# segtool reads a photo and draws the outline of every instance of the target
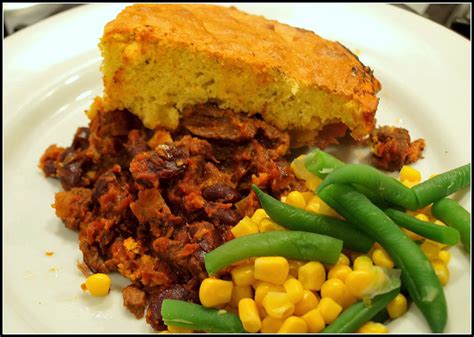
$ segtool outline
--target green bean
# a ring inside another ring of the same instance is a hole
[[[418,209],[426,206],[459,190],[470,185],[470,164],[465,165],[435,176],[419,184],[415,185],[412,189],[418,201]]]
[[[378,312],[372,319],[371,317],[371,321],[379,323],[384,323],[390,319],[388,312],[386,308],[385,308]]]
[[[367,253],[373,245],[374,241],[365,234],[354,228],[354,226],[344,221],[334,218],[309,212],[299,208],[283,203],[262,191],[255,185],[251,186],[259,199],[261,205],[272,220],[282,226],[292,230],[311,232],[330,236],[342,240],[345,248],[359,252]]]
[[[397,180],[388,176],[374,168],[363,164],[348,164],[336,169],[326,177],[318,187],[317,192],[319,192],[327,186],[336,183],[342,183],[359,184],[369,189],[379,198],[390,204],[394,204],[411,210],[415,210],[419,209],[416,197],[412,191]]]
[[[335,264],[339,257],[342,247],[342,241],[328,236],[312,233],[297,231],[275,231],[248,235],[231,240],[203,256],[207,272],[211,275],[225,267],[233,263],[250,257],[267,256],[282,256],[290,259],[311,261],[315,260],[329,264]]]
[[[308,171],[322,179],[326,178],[327,175],[333,171],[333,170],[346,165],[346,164],[335,157],[319,149],[315,149],[308,153],[305,158],[305,166]],[[385,205],[385,201],[378,195],[366,187],[358,184],[352,184],[358,191],[367,196],[370,200],[376,204],[381,205]]]
[[[326,176],[336,168],[341,167],[346,164],[335,157],[317,148],[306,154],[305,160],[305,166],[308,171],[322,179],[326,178]]]
[[[434,216],[442,221],[447,225],[456,229],[459,231],[461,237],[461,241],[468,252],[470,252],[470,213],[455,201],[447,198],[444,198],[434,203],[433,203],[431,211]]]
[[[384,212],[374,205],[363,195],[347,184],[333,184],[323,189],[320,193],[320,197],[348,220],[372,237],[387,251],[398,267],[402,270],[401,279],[411,297],[423,314],[433,332],[443,332],[447,319],[447,307],[443,289],[436,275],[430,262],[417,244],[406,236],[401,230]]]
[[[165,324],[199,331],[203,331],[211,333],[242,333],[246,332],[240,320],[236,315],[217,309],[209,309],[197,304],[187,302],[178,300],[169,299],[165,299],[162,304],[161,313]]]
[[[383,211],[398,225],[424,237],[433,241],[434,241],[449,245],[455,245],[459,242],[460,234],[456,229],[444,226],[440,226],[430,222],[420,220],[404,212],[389,208]]]
[[[350,333],[354,332],[366,322],[370,320],[385,308],[399,293],[400,288],[398,288],[386,293],[374,297],[371,301],[369,306],[362,300],[355,303],[345,310],[329,325],[321,333]]]

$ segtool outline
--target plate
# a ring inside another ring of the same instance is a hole
[[[54,199],[54,193],[61,189],[58,182],[44,177],[37,166],[40,157],[49,144],[68,146],[77,127],[86,125],[88,121],[84,113],[94,97],[103,91],[99,68],[101,60],[97,45],[105,23],[111,20],[125,5],[102,4],[82,6],[55,16],[25,29],[5,39],[4,80],[4,228],[4,332],[80,333],[145,333],[153,331],[143,320],[136,320],[122,305],[120,289],[129,282],[114,274],[111,294],[105,298],[93,298],[82,292],[79,286],[85,280],[76,267],[76,261],[82,259],[77,240],[77,234],[65,228],[50,206]],[[326,38],[339,41],[358,54],[362,62],[370,66],[383,85],[377,115],[378,123],[408,128],[413,138],[423,137],[427,143],[424,159],[415,164],[425,178],[469,162],[471,155],[470,139],[471,129],[470,42],[445,28],[416,15],[388,5],[284,4],[235,4],[239,8],[296,26],[312,30]],[[458,247],[453,247],[450,280],[445,288],[449,314],[446,332],[470,332],[471,307],[470,256]],[[429,328],[413,304],[405,316],[389,324],[390,331],[395,333],[430,332]],[[455,195],[464,206],[470,209],[470,192]],[[44,252],[54,252],[48,257]]]

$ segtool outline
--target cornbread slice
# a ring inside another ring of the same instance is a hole
[[[357,141],[369,135],[375,124],[374,116],[378,103],[377,93],[381,86],[370,69],[362,64],[356,56],[339,43],[326,40],[310,31],[293,27],[240,11],[235,8],[210,5],[157,5],[147,4],[129,6],[105,27],[100,47],[104,59],[102,66],[104,89],[104,97],[97,99],[88,113],[91,118],[98,109],[127,109],[141,118],[147,128],[163,127],[174,130],[178,125],[181,113],[185,107],[201,103],[212,102],[222,108],[245,113],[249,115],[260,114],[264,120],[282,130],[288,130],[300,139],[299,143],[310,143],[325,125],[342,123],[350,129],[352,137]]]

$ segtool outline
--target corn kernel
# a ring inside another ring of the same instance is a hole
[[[305,333],[308,331],[308,327],[304,319],[300,317],[294,316],[290,316],[284,321],[282,325],[278,331],[278,333]]]
[[[269,218],[266,218],[262,219],[258,226],[260,232],[278,231],[282,231],[286,230],[286,228],[277,224]]]
[[[246,298],[240,301],[238,305],[239,317],[245,330],[248,332],[254,333],[259,331],[261,327],[261,321],[257,307],[256,303],[252,299]]]
[[[297,278],[298,276],[298,270],[301,266],[305,264],[307,262],[296,260],[288,260],[289,264],[289,274]]]
[[[320,299],[320,301],[317,307],[326,324],[329,324],[335,320],[342,311],[342,306],[340,305],[331,298],[329,297],[325,297]]]
[[[420,182],[421,180],[421,176],[420,172],[412,167],[405,165],[401,168],[400,173],[400,181],[407,180],[416,184]]]
[[[326,272],[324,266],[320,262],[312,261],[300,267],[298,271],[298,278],[301,283],[305,289],[310,290],[320,290],[323,283],[324,283],[326,276]]]
[[[257,308],[259,313],[260,318],[263,319],[266,317],[268,317],[268,315],[264,307],[262,306],[264,305],[257,304]]]
[[[235,238],[236,238],[251,234],[258,233],[259,231],[258,225],[254,222],[247,216],[245,216],[240,222],[231,229],[231,231]]]
[[[325,326],[325,322],[321,314],[318,309],[313,309],[308,312],[301,317],[306,321],[308,328],[308,332],[313,333],[317,333],[323,330]]]
[[[395,266],[393,261],[386,251],[382,249],[375,249],[372,254],[372,259],[374,263],[376,266],[385,267],[389,269],[391,269]]]
[[[388,328],[384,325],[383,324],[370,321],[368,322],[367,322],[359,328],[356,332],[359,333],[388,333]]]
[[[361,298],[369,292],[374,286],[377,281],[377,275],[374,271],[364,270],[354,270],[347,275],[345,283],[350,293],[357,298]]]
[[[451,258],[451,253],[447,250],[441,250],[438,255],[439,258],[447,267],[449,263]]]
[[[203,306],[208,307],[215,307],[224,304],[229,303],[231,299],[233,284],[231,281],[220,280],[220,279],[207,278],[202,281],[200,286],[199,293],[199,298]]]
[[[293,191],[288,194],[285,202],[290,205],[294,206],[295,207],[304,209],[306,205],[306,202],[301,192],[297,191]]]
[[[354,270],[371,270],[373,267],[373,263],[371,259],[368,256],[364,255],[359,255],[354,261],[353,266]]]
[[[433,260],[438,258],[441,249],[440,245],[433,241],[426,239],[420,246],[421,249],[428,258],[429,260]]]
[[[290,300],[288,294],[280,292],[275,292],[269,291],[264,298],[262,303],[264,308],[268,315],[275,318],[285,318],[293,314],[294,310],[294,304]]]
[[[345,282],[347,276],[352,270],[348,265],[336,264],[329,270],[328,275],[328,279],[338,278],[339,279],[344,282]]]
[[[283,285],[288,295],[290,300],[292,303],[296,303],[300,301],[303,297],[304,290],[303,286],[300,281],[294,278],[290,278],[285,281]],[[289,277],[291,276],[290,274]]]
[[[231,299],[230,303],[234,306],[237,307],[241,299],[246,298],[253,298],[252,295],[252,289],[251,287],[247,285],[248,286],[234,286],[232,292]]]
[[[107,274],[99,273],[98,273],[88,276],[85,282],[88,291],[94,296],[100,297],[108,295],[109,291],[110,291],[111,281],[110,277]]]
[[[306,205],[305,210],[315,213],[319,213],[319,210],[321,206],[320,198],[316,196],[314,196],[308,200]]]
[[[303,197],[305,201],[305,204],[307,204],[307,203],[314,195],[314,193],[312,192],[300,192]]]
[[[268,214],[266,212],[263,208],[260,208],[256,210],[252,216],[251,219],[254,223],[259,224],[264,218],[268,218]]]
[[[318,296],[311,291],[307,290],[304,290],[303,294],[303,298],[297,303],[295,305],[295,309],[294,314],[298,316],[301,316],[305,314],[309,311],[316,308],[319,303],[319,299]]]
[[[340,254],[338,261],[337,260],[336,265],[345,265],[349,266],[350,265],[350,261],[348,257],[345,254],[341,253]]]
[[[289,270],[289,265],[287,260],[283,257],[258,257],[255,261],[255,275],[254,273],[256,279],[264,281],[275,284],[283,284],[288,276]]]
[[[269,291],[278,292],[285,292],[284,286],[280,285],[276,285],[269,283],[265,282],[261,282],[255,289],[255,300],[258,305],[263,305],[262,303],[264,298]]]
[[[255,282],[254,272],[255,270],[254,265],[242,265],[232,269],[231,273],[233,282],[238,286],[249,286]]]
[[[321,298],[329,297],[342,306],[344,306],[347,297],[348,291],[346,284],[338,278],[332,278],[325,281],[321,288]]]
[[[435,260],[431,262],[434,270],[440,282],[443,286],[446,285],[449,279],[449,270],[445,264],[440,260]]]
[[[313,176],[305,180],[305,185],[310,191],[314,191],[317,189],[320,184],[322,180],[318,177],[317,176]]]
[[[262,333],[277,333],[284,321],[284,319],[278,319],[270,316],[266,316],[262,321],[262,323],[260,331]]]
[[[192,329],[184,328],[185,327],[181,327],[169,325],[168,324],[167,328],[170,333],[192,333],[193,331]]]
[[[433,222],[436,224],[440,226],[446,226],[446,224],[441,221],[437,219]]]
[[[417,183],[409,180],[401,180],[401,182],[404,186],[408,188],[412,188],[413,186],[417,185]]]
[[[424,239],[423,237],[405,228],[401,227],[400,228],[411,240],[416,241]]]
[[[415,215],[415,219],[416,217],[417,219],[423,221],[427,221],[425,222],[429,221],[428,217],[426,215],[422,213],[419,213]]]
[[[290,167],[294,173],[296,177],[300,179],[305,180],[313,176],[312,173],[307,170],[305,164],[306,155],[302,154],[296,158],[291,162]]]
[[[405,296],[403,294],[399,293],[387,306],[387,310],[389,315],[391,319],[395,319],[401,316],[406,313],[407,309],[407,300]]]

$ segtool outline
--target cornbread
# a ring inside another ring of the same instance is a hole
[[[203,103],[212,103],[220,108],[250,115],[259,114],[266,122],[290,133],[293,145],[302,143],[311,144],[324,126],[334,124],[347,126],[353,138],[359,141],[369,135],[375,124],[374,116],[378,103],[377,93],[381,86],[370,69],[362,64],[355,55],[339,43],[326,40],[307,30],[293,27],[259,16],[247,14],[232,7],[208,5],[181,5],[148,4],[129,6],[120,13],[116,19],[107,24],[99,45],[104,59],[102,66],[104,89],[104,96],[97,99],[88,112],[90,119],[99,111],[126,109],[139,117],[147,128],[163,127],[172,130],[177,128],[184,108]]]

